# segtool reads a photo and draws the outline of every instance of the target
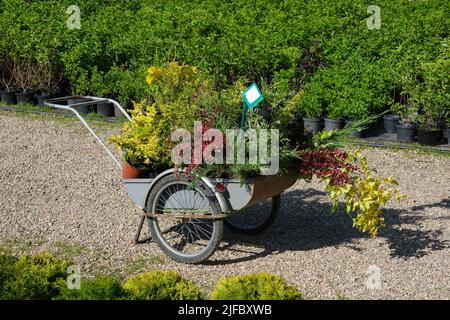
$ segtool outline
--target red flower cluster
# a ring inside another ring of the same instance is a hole
[[[331,178],[332,185],[341,186],[349,182],[350,178],[350,173],[354,172],[358,169],[357,166],[353,165],[349,162],[348,155],[345,151],[338,149],[320,149],[318,150],[306,150],[301,152],[300,156],[301,160],[300,163],[300,171],[302,175],[309,177],[315,176],[319,178]]]
[[[217,112],[215,111],[211,113],[211,114],[207,120],[207,121],[202,123],[201,132],[194,132],[197,134],[201,134],[202,138],[203,137],[207,130],[212,129],[217,117]],[[186,174],[189,175],[197,169],[200,165],[200,164],[195,163],[194,147],[193,149],[193,146],[191,151],[192,153],[192,161],[186,168]],[[212,141],[206,141],[202,140],[201,150],[202,154],[205,149],[208,145],[212,143]],[[212,159],[207,159],[210,160]]]

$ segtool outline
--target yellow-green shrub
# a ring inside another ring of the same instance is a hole
[[[126,291],[130,299],[141,300],[198,300],[202,298],[201,290],[192,282],[184,279],[174,271],[152,271],[132,277],[125,281],[123,287]]]
[[[2,279],[3,283],[0,294],[0,299],[27,300],[41,300],[50,299],[58,294],[61,288],[65,285],[66,273],[68,266],[67,262],[56,258],[49,253],[42,253],[34,256],[22,256],[16,261],[13,259],[7,259],[6,263],[8,263],[6,279]]]
[[[326,189],[330,196],[333,203],[333,211],[337,210],[339,204],[339,200],[342,199],[346,205],[346,210],[348,214],[357,213],[353,218],[353,226],[360,231],[369,233],[373,237],[377,236],[380,228],[384,226],[384,219],[382,216],[382,209],[394,196],[398,203],[404,198],[399,189],[395,188],[399,183],[391,177],[383,178],[377,175],[376,171],[369,168],[365,157],[363,157],[358,150],[348,156],[350,161],[358,166],[358,173],[352,176],[351,182],[341,185],[333,185],[330,178],[325,178],[326,185]]]
[[[215,128],[222,129],[235,128],[240,115],[241,91],[243,87],[243,79],[237,81],[231,86],[220,90],[215,88],[212,81],[195,67],[172,62],[160,67],[154,66],[147,69],[147,83],[149,87],[150,95],[148,99],[135,104],[131,114],[133,121],[124,125],[122,134],[113,137],[108,140],[124,151],[124,158],[133,164],[151,167],[164,167],[173,165],[171,158],[172,143],[170,139],[172,132],[177,129],[183,128],[193,133],[194,121],[201,121],[207,125],[214,121]]]
[[[60,295],[55,299],[62,300],[114,300],[125,299],[126,297],[125,293],[123,289],[119,280],[113,277],[101,276],[95,277],[97,278],[81,281],[80,289],[70,289],[66,287],[62,290]]]
[[[222,278],[216,285],[211,295],[211,300],[299,300],[303,299],[303,294],[294,287],[287,284],[283,278],[279,276],[266,273],[259,273],[257,274],[251,274],[226,278]]]

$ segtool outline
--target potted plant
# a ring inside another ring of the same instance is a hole
[[[433,61],[421,64],[421,68],[423,80],[419,83],[411,94],[412,100],[423,107],[419,110],[418,123],[418,140],[420,144],[429,145],[438,145],[442,136],[442,131],[441,124],[444,122],[450,108],[450,81],[448,71],[450,68],[450,60],[447,47],[447,54],[443,54]]]
[[[33,94],[32,90],[34,73],[36,72],[35,63],[28,61],[15,61],[13,65],[12,74],[17,84],[18,91],[16,91],[17,103],[33,103]]]
[[[6,57],[0,67],[0,84],[1,88],[0,92],[1,96],[1,99],[4,104],[10,105],[16,103],[15,94],[15,90],[16,82],[12,74],[13,63],[10,57]]]
[[[388,114],[390,115],[384,115],[383,117],[384,129],[386,133],[396,133],[397,127],[397,126],[399,123],[400,118],[398,115],[392,114]]]
[[[346,119],[345,122],[346,126],[349,126],[355,123],[356,123],[362,119],[367,119],[365,118],[370,117],[369,110],[368,112],[367,107],[368,106],[359,104],[360,105],[348,105],[345,111],[344,110],[344,115]],[[367,135],[368,128],[360,130],[356,130],[350,133],[348,137],[355,138],[360,138],[366,135]],[[369,122],[368,126],[371,124]]]
[[[37,100],[37,105],[44,105],[44,101],[50,98],[56,94],[63,78],[63,73],[61,69],[50,62],[43,62],[36,64],[33,76],[33,86],[38,92],[35,96]]]
[[[446,137],[448,141],[448,145],[450,146],[450,110],[448,110],[448,111],[445,118],[446,120],[446,126],[445,130],[446,134]]]
[[[169,148],[167,141],[162,139],[164,127],[164,122],[154,106],[141,104],[136,104],[131,113],[133,121],[124,125],[122,134],[110,138],[109,141],[114,144],[123,151],[123,156],[124,164],[122,170],[122,177],[125,179],[132,179],[148,177],[149,173],[153,171],[157,172],[160,165],[167,157]]]
[[[399,116],[399,122],[396,126],[397,137],[397,141],[406,142],[413,142],[415,135],[416,127],[415,122],[416,124],[418,114],[418,110],[416,106],[412,105],[405,105],[398,103],[396,103],[391,106],[391,110],[397,115]]]
[[[314,134],[318,132],[322,129],[323,100],[320,91],[320,85],[315,83],[305,85],[304,95],[300,98],[294,96],[293,99],[298,99],[297,104],[297,113],[302,116],[304,124],[304,130],[310,132]]]

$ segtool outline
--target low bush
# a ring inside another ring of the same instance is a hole
[[[52,255],[48,253],[43,253],[33,256],[23,256],[16,260],[10,257],[4,257],[0,258],[1,265],[0,270],[0,284],[1,286],[0,299],[7,300],[11,299],[26,300],[46,300],[58,295],[61,289],[66,283],[66,273],[68,266],[67,262],[56,258]]]
[[[0,252],[0,300],[126,300],[199,300],[204,299],[201,290],[191,281],[184,279],[176,271],[163,271],[157,270],[140,274],[129,278],[124,282],[115,277],[99,275],[91,279],[81,279],[80,289],[68,289],[67,284],[67,270],[69,263],[55,257],[49,253],[42,253],[31,256],[24,256],[17,258],[8,253]],[[294,287],[287,284],[281,276],[262,273],[220,279],[211,295],[211,299],[218,300],[238,299],[243,300],[289,300],[302,299],[304,295]]]
[[[200,290],[192,281],[185,280],[177,273],[173,271],[152,271],[132,277],[125,281],[123,287],[126,291],[130,299],[137,300],[198,300],[203,298]]]
[[[113,277],[100,276],[93,279],[81,281],[79,289],[70,289],[66,287],[62,290],[60,295],[55,299],[60,300],[113,300],[124,299],[126,298],[126,294],[119,280]]]
[[[279,276],[266,273],[260,273],[258,274],[252,274],[227,278],[222,278],[216,285],[211,295],[211,300],[299,300],[303,299],[303,294],[294,287],[287,284],[283,278]]]
[[[6,286],[5,286],[14,276],[14,268],[16,261],[17,263],[17,258],[12,256],[8,254],[1,254],[0,257],[0,299],[4,299],[3,298],[5,294]]]

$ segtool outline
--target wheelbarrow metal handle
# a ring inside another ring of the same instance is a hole
[[[66,97],[46,100],[44,104],[50,107],[70,111],[75,114],[80,121],[86,128],[96,139],[105,150],[110,157],[111,157],[118,167],[120,169],[122,169],[122,163],[117,159],[104,142],[95,132],[85,119],[84,119],[76,109],[76,107],[92,105],[96,104],[103,101],[111,103],[118,108],[123,115],[131,122],[132,120],[130,116],[122,106],[116,101],[112,99],[103,98],[86,96],[77,96],[73,97]],[[60,102],[67,102],[71,99],[89,99],[90,101],[75,103],[71,104],[67,103],[67,105],[57,103]]]

